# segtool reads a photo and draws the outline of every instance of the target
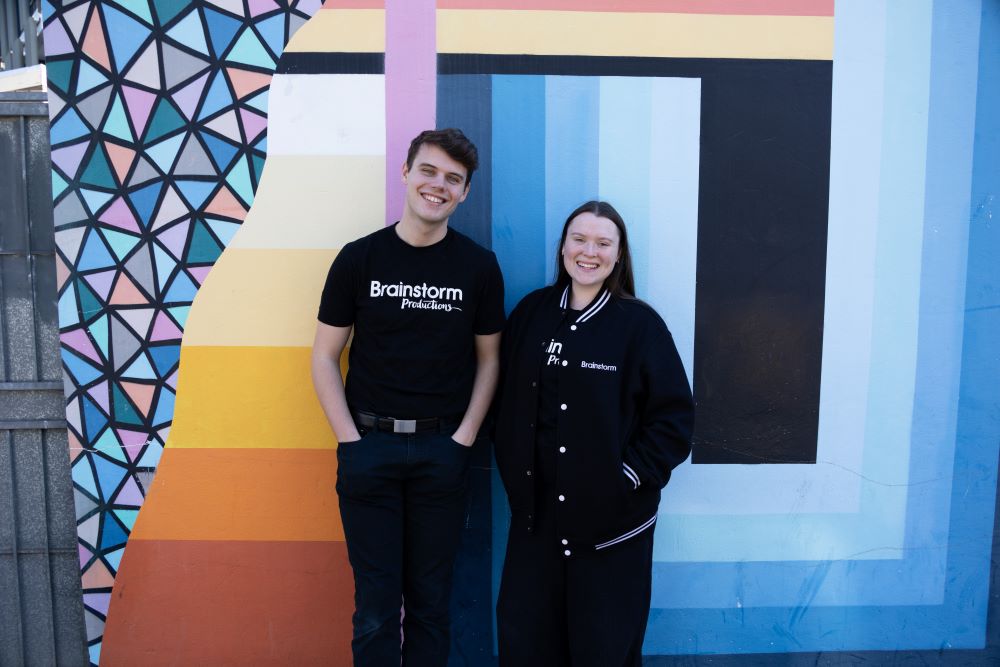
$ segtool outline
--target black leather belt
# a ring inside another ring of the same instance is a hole
[[[352,414],[358,426],[370,430],[394,433],[416,433],[441,430],[444,425],[457,424],[460,420],[452,418],[448,419],[438,417],[419,419],[397,419],[386,417],[381,417],[375,414],[357,411],[353,411]]]

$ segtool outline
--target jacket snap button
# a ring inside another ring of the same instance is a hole
[[[573,331],[577,330],[577,326],[574,324],[575,325],[571,325],[570,329]]]
[[[527,470],[526,472],[527,476],[531,476],[532,475],[532,471],[531,470]]]
[[[563,446],[562,445],[559,449],[560,454],[561,453],[565,453],[566,452],[566,448]]]
[[[531,385],[532,387],[536,387],[537,386],[537,382],[536,381],[532,381]]]
[[[568,361],[563,359],[562,364],[564,367],[568,365]]]
[[[561,404],[560,409],[564,411],[567,410],[567,404]]]
[[[568,540],[564,539],[562,539],[561,542],[564,545],[568,545]]]
[[[568,557],[569,556],[571,555],[571,551],[567,549],[567,550],[564,551],[564,555]]]
[[[565,497],[564,495],[560,495],[559,494],[558,499],[560,502],[564,502],[565,501]]]

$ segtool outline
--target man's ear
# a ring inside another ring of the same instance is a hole
[[[406,162],[404,161],[401,171],[402,177],[402,182],[405,183],[407,182],[408,170],[408,166]]]
[[[461,197],[460,196],[459,203],[460,203],[464,202],[468,195],[470,190],[471,184],[467,184],[465,188]]]

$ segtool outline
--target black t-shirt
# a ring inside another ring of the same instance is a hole
[[[498,333],[504,325],[502,276],[494,254],[449,227],[443,240],[428,247],[409,246],[391,226],[347,244],[332,263],[322,295],[318,319],[329,326],[354,326],[346,385],[347,404],[353,409],[401,419],[462,415],[467,408],[476,367],[474,336]]]

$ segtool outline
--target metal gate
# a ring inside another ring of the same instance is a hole
[[[46,93],[0,93],[0,665],[87,665],[72,480],[67,439],[58,334],[57,299],[47,103]]]

